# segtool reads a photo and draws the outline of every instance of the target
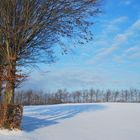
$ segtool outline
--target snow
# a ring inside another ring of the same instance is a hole
[[[58,105],[36,106],[28,106],[24,107],[24,115],[22,123],[22,131],[15,130],[13,131],[4,130],[0,130],[0,140],[140,140],[140,104],[130,103],[94,103],[92,104],[68,104]]]

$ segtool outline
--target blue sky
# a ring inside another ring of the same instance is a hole
[[[36,71],[32,72],[30,78],[29,76],[28,81],[23,84],[22,89],[28,89],[54,91],[61,88],[62,89],[75,90],[92,88],[107,89],[119,89],[140,88],[140,0],[104,0],[102,4],[103,14],[95,18],[95,24],[92,29],[94,33],[94,40],[88,43],[81,46],[80,45],[76,48],[73,48],[72,44],[66,44],[74,51],[70,52],[66,55],[59,55],[59,61],[53,64],[49,65],[41,65],[40,68],[43,72]]]

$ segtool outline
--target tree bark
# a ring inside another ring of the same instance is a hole
[[[2,81],[3,74],[3,70],[0,66],[0,105],[2,101],[2,91],[3,79]]]
[[[8,104],[14,104],[14,93],[15,87],[16,73],[16,64],[15,66],[16,62],[12,62],[12,65],[7,66],[7,81],[5,91],[5,103]]]
[[[8,104],[4,104],[0,105],[0,128],[4,128],[12,130],[13,129],[20,129],[21,119],[22,121],[23,110],[23,106],[21,105],[17,105],[13,104],[15,105],[11,104],[13,105],[10,104],[6,105]]]
[[[2,98],[1,100],[2,94],[2,80],[0,80],[0,105],[1,103],[1,102]]]

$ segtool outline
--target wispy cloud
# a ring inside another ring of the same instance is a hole
[[[88,61],[87,63],[93,64],[91,63],[96,63],[100,60],[101,60],[106,57],[110,55],[120,48],[120,46],[123,47],[122,45],[127,42],[128,42],[130,38],[134,38],[137,34],[139,34],[138,30],[140,30],[140,19],[139,19],[133,23],[130,27],[123,32],[119,33],[116,34],[113,39],[111,44],[109,45],[111,46],[105,46],[105,47],[100,49],[94,57],[89,60]],[[109,35],[107,40],[106,38],[106,42],[108,42],[110,40],[110,36]],[[133,57],[135,56],[136,57],[140,56],[138,55],[140,54],[137,54],[133,55]],[[118,21],[120,20],[118,19],[117,19]]]
[[[140,31],[140,19],[138,19],[132,26],[130,29],[132,30],[135,29],[139,29]]]
[[[111,20],[107,21],[109,20],[103,22],[105,23],[102,25],[102,28],[104,28],[103,34],[104,32],[105,34],[119,31],[120,27],[119,29],[119,25],[125,23],[128,19],[128,17],[126,16],[122,16],[118,17],[110,21]]]
[[[45,75],[40,75],[39,73],[34,76],[36,74],[33,74],[30,80],[31,81],[28,81],[24,87],[24,91],[26,89],[41,90],[46,91],[48,90],[55,91],[58,89],[63,89],[65,88],[71,91],[79,89],[88,89],[92,87],[93,88],[108,88],[113,86],[114,87],[120,87],[122,86],[127,87],[127,85],[131,85],[131,86],[136,84],[136,82],[139,82],[139,75],[133,73],[125,72],[123,75],[122,73],[120,78],[116,77],[115,78],[114,72],[115,73],[113,70],[108,73],[106,73],[106,70],[102,69],[95,70],[91,69],[86,69],[88,68],[83,69],[78,67],[69,67],[67,68],[59,68],[55,70],[53,70]],[[125,79],[128,74],[130,78]],[[114,75],[114,76],[113,78],[112,75]],[[121,72],[120,69],[119,72]]]
[[[126,50],[125,50],[124,54],[129,54],[135,52],[140,51],[140,47],[134,47],[136,46],[132,47],[131,47]]]
[[[127,50],[124,52],[124,56],[131,59],[132,57],[132,59],[139,58],[140,58],[140,46],[138,47],[132,47]],[[140,45],[140,44],[139,43],[139,45]]]
[[[118,63],[124,63],[126,61],[131,59],[135,59],[140,58],[140,47],[134,46],[135,47],[131,47],[126,50],[119,56],[114,56],[113,60],[117,62]]]
[[[137,52],[133,54],[129,57],[132,58],[140,58],[140,52]]]
[[[129,5],[133,2],[130,0],[122,0],[121,3],[121,4],[128,5]]]
[[[45,73],[43,76],[38,73],[38,75],[37,73],[35,78],[35,76],[31,76],[31,80],[26,83],[25,87],[31,87],[32,89],[36,89],[34,88],[38,87],[37,84],[39,84],[39,87],[38,90],[43,89],[41,90],[45,90],[49,89],[53,91],[61,88],[62,89],[67,88],[68,90],[81,89],[81,87],[84,89],[88,88],[93,87],[96,85],[105,83],[105,77],[102,73],[102,75],[94,71],[94,73],[93,74],[93,70],[88,69],[84,69],[76,67],[70,67],[68,68],[62,68],[64,69],[58,68],[57,70],[53,70],[45,75]],[[33,75],[35,75],[34,73]],[[32,84],[32,88],[31,86]]]

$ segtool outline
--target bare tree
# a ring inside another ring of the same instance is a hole
[[[111,91],[109,90],[106,91],[106,97],[105,95],[106,102],[109,102],[110,101]]]
[[[80,37],[79,43],[83,43],[84,39],[87,41],[91,39],[92,35],[90,31],[90,27],[93,23],[92,17],[99,13],[98,6],[98,0],[0,0],[0,35],[2,36],[4,45],[0,49],[0,53],[1,51],[5,57],[6,55],[6,68],[7,72],[6,77],[6,99],[5,99],[7,103],[14,103],[14,94],[15,84],[17,79],[21,79],[24,77],[19,70],[22,66],[34,64],[38,62],[53,62],[53,46],[57,43],[62,44],[61,37],[68,38],[76,37],[78,41]],[[64,53],[66,49],[63,45]]]

